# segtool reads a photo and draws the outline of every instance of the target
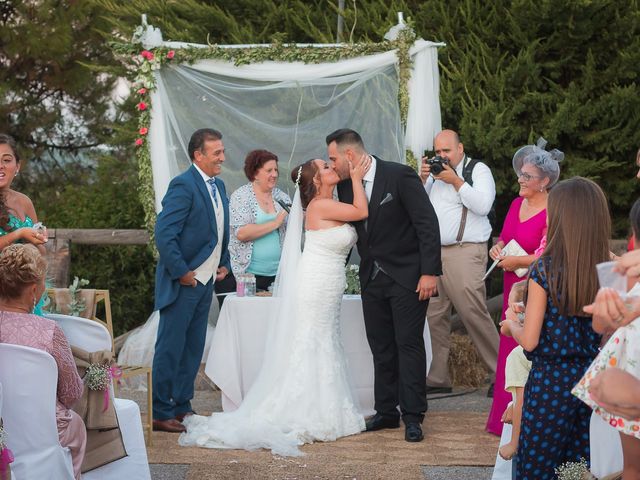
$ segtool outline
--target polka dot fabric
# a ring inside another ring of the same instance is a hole
[[[542,480],[555,478],[554,469],[568,461],[578,462],[581,457],[589,461],[589,425],[591,410],[571,394],[571,389],[581,378],[597,354],[600,337],[591,329],[591,318],[585,317],[564,315],[552,304],[546,273],[550,265],[550,259],[545,256],[534,263],[530,278],[547,291],[547,304],[538,345],[532,352],[524,352],[532,362],[532,368],[525,389],[521,431],[517,456],[517,478],[523,480],[529,479]]]

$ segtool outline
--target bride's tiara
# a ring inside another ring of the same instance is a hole
[[[297,177],[295,182],[295,186],[298,187],[300,182],[302,170],[303,167],[301,165],[298,170]]]

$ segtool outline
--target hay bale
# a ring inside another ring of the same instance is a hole
[[[476,349],[468,335],[460,335],[452,332],[451,337],[451,344],[448,362],[449,371],[453,386],[476,387],[480,387],[485,385],[488,375],[488,371],[480,357]]]

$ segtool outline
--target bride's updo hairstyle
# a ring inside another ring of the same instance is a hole
[[[299,188],[302,208],[306,209],[311,200],[316,196],[317,190],[313,181],[318,172],[318,169],[315,163],[315,159],[311,159],[295,168],[291,172],[291,179]]]
[[[0,254],[0,298],[5,299],[13,299],[19,297],[27,286],[43,280],[46,272],[46,261],[34,245],[28,244],[14,244],[4,248]]]

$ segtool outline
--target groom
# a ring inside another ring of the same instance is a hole
[[[371,156],[372,164],[363,180],[369,204],[369,218],[355,223],[358,236],[357,248],[361,257],[360,274],[363,310],[368,341],[373,354],[375,375],[374,390],[376,414],[366,422],[366,431],[399,427],[400,411],[405,425],[405,440],[411,442],[420,442],[423,438],[421,425],[427,408],[426,389],[426,355],[423,337],[428,299],[436,293],[436,279],[441,272],[439,227],[437,217],[418,176],[410,167]],[[338,185],[338,194],[341,201],[349,203],[354,200],[349,171],[349,163],[354,164],[367,153],[359,133],[349,129],[339,129],[326,137],[330,162],[342,181]]]

